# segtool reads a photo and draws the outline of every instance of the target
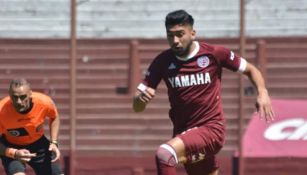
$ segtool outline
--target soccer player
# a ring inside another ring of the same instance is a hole
[[[59,175],[61,172],[59,164],[57,163],[60,157],[60,153],[57,140],[60,123],[58,112],[51,98],[41,93],[31,91],[30,84],[24,79],[15,79],[11,81],[9,88],[9,95],[0,101],[0,153],[5,172],[10,175],[24,175],[26,164],[29,164],[34,170],[37,175]],[[50,142],[44,135],[44,127],[43,127],[46,117],[49,117],[50,137]]]
[[[165,23],[167,38],[170,49],[165,50],[156,57],[150,65],[143,81],[138,87],[133,100],[133,108],[135,112],[139,112],[143,111],[148,103],[155,95],[155,91],[159,83],[163,79],[168,89],[168,94],[171,108],[169,112],[169,116],[174,126],[173,131],[173,138],[160,146],[156,152],[156,162],[158,175],[176,175],[176,165],[181,162],[189,175],[218,175],[218,166],[215,156],[223,146],[225,138],[225,121],[221,103],[221,84],[222,68],[226,68],[230,70],[240,72],[246,75],[256,87],[258,92],[257,103],[257,109],[262,120],[263,117],[267,122],[273,120],[274,116],[268,92],[265,86],[264,80],[258,69],[243,58],[238,56],[228,49],[221,46],[211,45],[204,42],[199,42],[195,40],[196,32],[193,28],[194,20],[192,16],[183,10],[178,10],[169,13],[166,17]]]

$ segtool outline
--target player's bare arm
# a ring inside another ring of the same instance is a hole
[[[53,151],[55,154],[55,158],[51,161],[53,162],[57,161],[60,157],[60,152],[58,148],[58,141],[57,143],[58,134],[59,130],[60,122],[59,116],[56,116],[55,119],[50,121],[50,136],[51,136],[50,140],[49,151]]]
[[[133,110],[136,112],[141,112],[146,108],[146,104],[150,101],[152,100],[152,99],[155,95],[155,90],[149,87],[145,88],[147,89],[141,90],[139,89],[137,90],[133,99]]]
[[[266,90],[264,79],[262,75],[258,69],[253,65],[249,63],[247,63],[246,70],[245,68],[244,74],[247,75],[250,80],[254,85],[257,89],[258,94],[256,104],[257,111],[259,112],[260,118],[260,119],[264,119],[268,122],[274,120],[274,112],[272,108],[271,102],[267,89]]]
[[[0,144],[0,155],[2,155],[15,159],[17,159],[23,162],[27,162],[31,160],[31,158],[35,157],[37,155],[34,153],[30,153],[28,150],[24,149],[18,149],[7,147],[1,143]]]
[[[28,162],[32,159],[30,158],[36,157],[36,153],[30,153],[30,151],[26,149],[18,149],[15,154],[15,159],[17,159],[23,162]]]

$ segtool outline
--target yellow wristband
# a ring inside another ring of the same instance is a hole
[[[5,151],[5,156],[9,157],[14,159],[16,154],[17,149],[11,148],[6,148]]]
[[[57,140],[51,140],[50,143],[58,143]]]
[[[58,144],[57,140],[53,140],[49,142],[51,143],[49,144],[55,144],[58,148]]]

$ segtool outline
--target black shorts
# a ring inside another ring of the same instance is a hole
[[[27,162],[27,164],[31,166],[37,175],[58,175],[62,174],[61,171],[60,167],[58,162],[51,162],[53,153],[48,150],[49,148],[49,140],[44,136],[37,141],[29,145],[25,146],[21,146],[8,143],[5,138],[1,137],[1,141],[5,146],[18,149],[26,149],[30,151],[31,153],[35,153],[38,155],[30,160],[32,161]],[[1,156],[2,163],[7,174],[9,175],[14,174],[20,172],[25,172],[26,166],[26,164],[21,162],[21,161],[4,156]]]

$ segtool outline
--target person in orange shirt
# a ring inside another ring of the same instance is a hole
[[[60,152],[58,148],[58,143],[57,141],[60,123],[58,112],[51,98],[48,96],[38,92],[32,92],[30,85],[25,79],[15,79],[11,81],[9,88],[9,96],[3,98],[0,102],[0,154],[4,168],[7,174],[12,175],[25,175],[26,164],[30,165],[37,175],[61,175],[61,170],[58,161],[60,157]],[[44,134],[44,122],[47,116],[49,118],[50,136],[50,142]]]

